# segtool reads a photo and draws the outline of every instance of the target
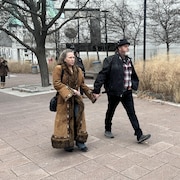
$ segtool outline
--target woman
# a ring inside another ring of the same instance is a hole
[[[0,72],[1,82],[1,86],[0,86],[2,90],[5,86],[5,78],[7,75],[9,71],[8,64],[7,66],[7,61],[2,57],[0,57]]]
[[[60,56],[58,64],[55,68],[53,74],[53,83],[54,87],[57,91],[59,93],[58,97],[57,106],[57,111],[55,119],[54,132],[51,138],[52,146],[55,148],[63,148],[67,151],[72,152],[74,149],[74,141],[76,141],[76,144],[80,150],[86,152],[88,149],[85,144],[87,140],[88,134],[86,130],[85,116],[84,111],[84,104],[82,98],[79,91],[80,86],[89,99],[94,103],[96,99],[94,97],[91,90],[84,83],[84,77],[81,69],[74,65],[75,63],[75,58],[73,50],[69,49],[65,49]]]

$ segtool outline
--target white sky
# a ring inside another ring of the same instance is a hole
[[[137,8],[140,6],[138,5],[143,5],[143,2],[145,1],[141,0],[125,0],[125,3],[126,1],[128,5],[132,8]],[[112,4],[117,3],[117,4],[121,2],[121,0],[103,0],[101,9],[105,9],[111,6]],[[71,2],[67,3],[66,8],[74,8],[74,6],[72,2],[74,2],[74,4],[77,4],[77,0],[71,0],[69,1]],[[54,1],[56,5],[56,7],[60,5],[62,1],[63,0],[57,0],[55,1]],[[93,2],[93,0],[90,0],[90,2]],[[79,0],[81,1],[83,0]],[[93,8],[95,8],[94,6]]]
[[[125,0],[125,1],[128,5],[129,6],[132,8],[138,8],[140,4],[141,5],[142,5],[144,1],[142,0],[135,0],[137,1],[133,0]],[[104,0],[103,5],[104,7],[102,8],[107,8],[112,4],[117,3],[118,4],[122,1],[118,0]]]

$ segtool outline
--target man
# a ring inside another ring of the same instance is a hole
[[[144,135],[140,127],[137,117],[135,113],[133,98],[132,93],[132,89],[137,90],[138,88],[139,80],[131,60],[127,55],[129,51],[129,47],[130,43],[125,39],[124,39],[117,41],[117,47],[115,55],[106,58],[103,63],[103,67],[101,71],[100,71],[94,84],[94,88],[93,92],[95,97],[98,98],[102,85],[104,84],[108,99],[108,108],[106,113],[105,122],[105,136],[109,138],[114,138],[114,136],[111,131],[112,121],[113,116],[116,108],[119,103],[120,102],[121,102],[126,111],[131,123],[135,133],[134,135],[138,137],[137,138],[138,143],[141,143],[146,140],[150,138],[151,136],[150,134]]]
[[[74,50],[75,60],[76,65],[79,67],[80,67],[83,72],[85,78],[85,68],[82,60],[79,55],[79,51],[78,50]],[[83,95],[83,91],[80,87],[80,93],[82,97]]]

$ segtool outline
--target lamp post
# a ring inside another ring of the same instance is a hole
[[[107,13],[110,11],[105,10],[101,11],[104,13],[105,23],[105,43],[106,55],[108,58],[108,42],[107,29]]]
[[[145,63],[146,57],[146,0],[144,0],[144,35],[143,48],[143,59]]]
[[[80,26],[79,17],[77,20],[78,25],[77,26],[78,30],[77,28],[78,32],[78,47],[79,49],[80,37]],[[77,3],[78,7],[78,12],[79,10],[79,0],[77,1],[78,5]],[[79,15],[79,12],[78,13]]]
[[[56,31],[55,32],[55,38],[56,52],[56,61],[59,57],[59,30],[58,30]],[[58,25],[56,22],[55,25],[55,29],[56,29]]]

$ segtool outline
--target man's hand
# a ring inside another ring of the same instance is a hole
[[[96,100],[100,97],[100,94],[97,94],[93,93],[93,97],[94,96]]]

